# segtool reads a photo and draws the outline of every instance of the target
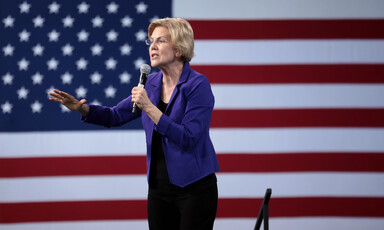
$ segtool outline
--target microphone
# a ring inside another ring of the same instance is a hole
[[[138,87],[143,88],[144,88],[145,84],[146,84],[147,78],[151,71],[151,67],[147,64],[143,64],[140,69],[140,77],[138,85]],[[133,105],[132,113],[135,114],[136,114],[138,110],[138,107],[135,102]]]

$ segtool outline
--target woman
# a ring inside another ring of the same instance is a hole
[[[145,88],[133,87],[131,95],[112,108],[85,104],[85,98],[79,101],[67,93],[57,90],[52,93],[50,100],[59,102],[70,109],[80,113],[84,122],[102,125],[108,127],[122,125],[141,116],[143,126],[146,134],[147,154],[147,176],[149,185],[148,198],[148,219],[150,229],[162,229],[166,230],[179,229],[185,230],[212,229],[216,213],[218,196],[215,172],[219,170],[216,154],[209,136],[209,129],[214,100],[210,85],[206,77],[191,69],[189,63],[194,55],[194,49],[193,30],[188,22],[180,18],[167,18],[154,21],[148,26],[148,40],[150,60],[153,67],[157,67],[162,71],[149,75]],[[136,114],[131,113],[134,102],[141,110]]]

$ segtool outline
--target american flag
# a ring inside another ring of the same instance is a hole
[[[195,32],[195,57],[192,61],[192,68],[206,75],[211,82],[216,102],[211,125],[211,136],[217,152],[221,169],[218,174],[219,204],[215,230],[252,229],[266,188],[273,188],[270,204],[270,229],[366,229],[384,229],[384,0],[290,0],[242,0],[238,1],[222,0],[175,0],[171,1],[125,0],[20,0],[10,1],[0,0],[0,230],[94,229],[147,229],[146,214],[145,137],[139,120],[119,128],[108,129],[81,123],[79,115],[49,101],[47,92],[56,87],[93,103],[112,106],[129,95],[131,88],[137,85],[140,65],[149,63],[147,49],[144,43],[148,25],[153,19],[173,16],[187,18]]]

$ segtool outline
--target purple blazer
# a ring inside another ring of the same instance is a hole
[[[147,157],[147,178],[149,178],[151,158],[151,151],[153,130],[155,130],[163,136],[162,140],[169,178],[171,183],[178,186],[183,187],[192,183],[212,173],[219,171],[219,167],[215,151],[209,135],[209,129],[211,120],[211,116],[214,105],[214,98],[209,81],[205,76],[191,69],[189,63],[185,63],[179,80],[175,88],[165,112],[161,117],[157,125],[141,110],[136,114],[131,113],[133,105],[130,96],[122,101],[117,105],[113,107],[90,105],[89,115],[83,119],[84,122],[102,125],[107,127],[120,126],[128,122],[141,116],[142,122],[146,135]],[[157,107],[161,98],[162,80],[162,71],[149,75],[145,88],[151,102]]]

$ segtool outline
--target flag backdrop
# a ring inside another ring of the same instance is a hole
[[[109,129],[80,123],[80,116],[48,100],[47,92],[54,88],[66,91],[91,103],[112,106],[129,95],[131,88],[137,84],[140,65],[149,62],[145,41],[147,26],[152,19],[170,16],[187,18],[195,31],[195,57],[192,62],[193,68],[207,76],[211,83],[216,102],[211,125],[211,135],[222,171],[218,173],[219,203],[215,230],[252,229],[266,188],[273,188],[270,204],[270,229],[353,229],[378,230],[384,227],[384,0],[378,0],[256,0],[192,0],[155,1],[143,0],[64,0],[0,0],[0,230],[56,230],[147,229],[146,210],[145,141],[140,119],[122,127]]]

